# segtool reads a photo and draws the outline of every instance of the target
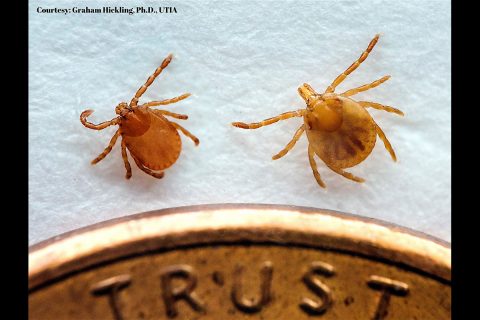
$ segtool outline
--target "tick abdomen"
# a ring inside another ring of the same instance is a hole
[[[143,165],[152,170],[162,170],[171,166],[179,157],[181,150],[181,139],[176,129],[167,119],[160,115],[155,114],[149,110],[143,114],[149,118],[149,127],[142,135],[136,136],[130,136],[126,133],[124,136],[125,143],[132,156],[140,161]],[[135,125],[127,120],[122,125],[122,129],[128,132],[130,125]]]
[[[307,128],[306,133],[311,146],[316,154],[328,165],[337,168],[349,168],[361,162],[371,153],[376,141],[376,129],[371,117],[367,111],[356,102],[348,98],[337,96],[343,102],[343,121],[341,126],[336,131],[330,132],[312,129]]]

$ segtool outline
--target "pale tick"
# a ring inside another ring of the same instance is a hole
[[[351,96],[378,86],[388,80],[391,76],[385,76],[371,83],[338,94],[334,93],[336,87],[366,59],[376,44],[379,38],[378,33],[371,41],[366,49],[357,60],[333,81],[323,94],[317,93],[309,84],[305,83],[297,89],[306,104],[307,108],[288,112],[256,123],[233,122],[234,126],[244,129],[256,129],[276,122],[294,117],[303,117],[304,122],[298,129],[289,143],[277,154],[273,156],[273,160],[279,159],[292,149],[305,131],[308,139],[308,150],[309,162],[316,180],[321,187],[326,187],[319,174],[314,158],[316,154],[332,170],[348,179],[358,182],[364,182],[365,180],[343,170],[361,163],[368,157],[375,145],[377,135],[382,140],[392,159],[396,162],[396,155],[390,143],[382,130],[366,110],[369,107],[394,113],[403,116],[403,112],[395,108],[374,102],[352,100]]]

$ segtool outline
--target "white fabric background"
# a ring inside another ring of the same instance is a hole
[[[70,230],[109,219],[150,210],[187,205],[214,203],[269,203],[307,206],[337,210],[380,219],[412,228],[450,241],[451,212],[450,47],[450,1],[237,1],[30,1],[29,134],[29,240],[31,244]],[[360,55],[377,32],[382,34],[379,43],[364,64],[339,87],[339,91],[370,82],[389,73],[393,78],[381,86],[355,97],[361,100],[371,100],[397,107],[407,113],[405,118],[375,110],[370,111],[395,147],[399,161],[394,163],[380,141],[367,160],[349,171],[368,180],[363,184],[354,183],[332,172],[318,159],[320,172],[328,187],[325,191],[317,186],[308,163],[306,136],[302,138],[288,155],[277,161],[270,160],[290,139],[301,122],[299,117],[256,130],[240,130],[229,125],[233,121],[253,122],[305,106],[296,89],[306,81],[320,92]],[[141,101],[158,100],[189,92],[193,97],[167,108],[171,111],[188,114],[190,119],[180,123],[200,138],[199,148],[183,137],[182,155],[161,181],[142,173],[131,160],[134,177],[127,181],[118,143],[106,159],[93,167],[90,163],[106,146],[115,131],[113,127],[99,132],[87,129],[79,123],[79,114],[86,109],[95,109],[90,121],[99,122],[114,118],[114,107],[121,101],[128,101],[170,51],[175,59],[144,95]],[[176,5],[178,14],[145,15],[107,14],[38,14],[36,7],[67,7],[137,6],[142,5]]]

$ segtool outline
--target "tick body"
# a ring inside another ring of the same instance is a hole
[[[357,61],[356,61],[333,81],[327,88],[324,93],[318,93],[309,85],[305,83],[297,90],[307,105],[305,109],[287,112],[275,117],[256,123],[233,122],[234,126],[244,129],[255,129],[294,117],[303,117],[303,123],[297,130],[292,139],[279,153],[273,156],[272,160],[277,160],[288,153],[305,132],[309,141],[308,152],[309,160],[315,179],[322,188],[326,185],[321,178],[314,157],[318,156],[331,170],[351,180],[364,183],[363,179],[343,170],[354,166],[365,160],[374,148],[377,136],[382,140],[392,159],[396,162],[396,155],[390,143],[382,130],[376,123],[366,109],[370,107],[404,116],[403,112],[397,109],[374,102],[362,101],[356,101],[349,97],[375,87],[388,80],[391,76],[386,76],[371,83],[338,94],[334,92],[336,87],[366,59],[378,40],[380,35],[376,35]]]
[[[174,164],[180,155],[182,144],[178,131],[180,131],[198,145],[200,140],[180,125],[167,119],[167,116],[182,120],[188,119],[188,115],[178,114],[166,110],[152,109],[152,107],[174,103],[187,98],[191,94],[187,93],[174,98],[158,101],[153,101],[138,105],[138,100],[161,72],[166,68],[172,59],[170,54],[140,88],[128,105],[126,102],[119,103],[115,109],[118,116],[111,120],[98,124],[94,124],[87,121],[87,117],[92,114],[93,110],[85,110],[80,116],[80,121],[85,127],[96,130],[101,130],[112,125],[118,125],[119,127],[106,148],[98,157],[91,161],[95,165],[109,154],[119,137],[121,137],[121,148],[122,156],[126,170],[126,179],[130,178],[132,174],[127,154],[127,149],[139,168],[146,173],[156,178],[162,178],[164,174],[163,170]]]

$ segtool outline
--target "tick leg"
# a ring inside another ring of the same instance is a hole
[[[295,111],[292,111],[284,113],[281,114],[275,117],[269,118],[257,123],[251,123],[249,124],[241,122],[233,122],[232,125],[239,128],[246,129],[255,129],[268,125],[275,123],[281,120],[285,120],[294,117],[300,117],[304,115],[305,111],[303,110],[299,110]]]
[[[97,130],[101,130],[109,126],[118,124],[120,121],[120,117],[115,118],[109,121],[106,121],[99,124],[94,124],[90,122],[87,121],[87,117],[91,115],[94,111],[92,110],[86,110],[81,113],[80,118],[81,123],[86,127],[92,129]]]
[[[286,146],[284,149],[283,149],[277,154],[272,157],[273,160],[276,160],[282,157],[288,153],[295,145],[296,143],[300,138],[304,131],[304,124],[298,128],[292,139]]]
[[[132,99],[130,103],[130,107],[136,107],[138,102],[138,99],[142,96],[149,86],[153,83],[156,78],[169,64],[174,55],[170,54],[163,60],[162,64],[155,70],[155,71],[147,80],[144,85],[141,86],[138,90],[135,95]]]
[[[387,106],[377,103],[365,101],[358,101],[358,102],[362,107],[366,108],[371,107],[375,109],[381,110],[397,114],[397,115],[404,116],[404,114],[401,110],[388,106]]]
[[[91,162],[92,166],[93,165],[97,163],[102,160],[109,154],[113,147],[116,142],[116,141],[120,134],[120,130],[121,129],[117,130],[113,137],[111,139],[109,144],[102,153],[93,160]]]
[[[188,115],[179,114],[175,113],[165,110],[150,110],[154,113],[160,115],[170,116],[174,118],[184,120],[188,119]]]
[[[140,169],[146,173],[158,179],[160,179],[164,177],[164,172],[156,172],[150,169],[145,167],[142,163],[131,154],[132,157],[139,168]]]
[[[318,171],[316,161],[315,163],[314,156],[315,154],[313,149],[309,144],[308,149],[309,162],[313,172],[313,174],[317,182],[322,188],[326,188],[326,186],[324,182],[322,180]]]
[[[170,122],[176,129],[181,131],[184,135],[188,137],[197,145],[199,144],[199,139],[195,136],[192,134],[187,130],[180,125],[174,122]]]
[[[378,86],[389,79],[391,77],[388,75],[379,79],[372,82],[373,83],[366,84],[356,88],[352,89],[351,89],[339,95],[346,96],[351,96],[361,92],[366,91],[373,88]]]
[[[392,146],[384,133],[380,127],[374,122],[376,129],[376,131],[379,137],[383,142],[385,147],[390,154],[393,160],[393,161],[397,161],[397,159],[394,151]]]
[[[132,175],[131,167],[129,162],[128,159],[126,149],[126,145],[123,139],[122,138],[121,147],[122,157],[123,159],[126,171],[126,179],[130,179]]]
[[[334,92],[336,87],[351,73],[360,66],[360,65],[368,56],[376,44],[379,38],[379,34],[377,34],[371,41],[368,46],[367,48],[356,61],[341,74],[333,81],[331,85],[326,88],[325,93],[330,93]]]
[[[327,165],[331,170],[343,176],[348,179],[361,183],[365,181],[364,179],[356,176],[352,174],[341,169],[340,169],[333,167]]]
[[[167,99],[159,101],[152,101],[144,104],[141,106],[147,107],[151,107],[161,105],[165,105],[175,103],[179,101],[183,100],[187,98],[192,94],[188,93],[185,93],[180,96],[169,99]]]

